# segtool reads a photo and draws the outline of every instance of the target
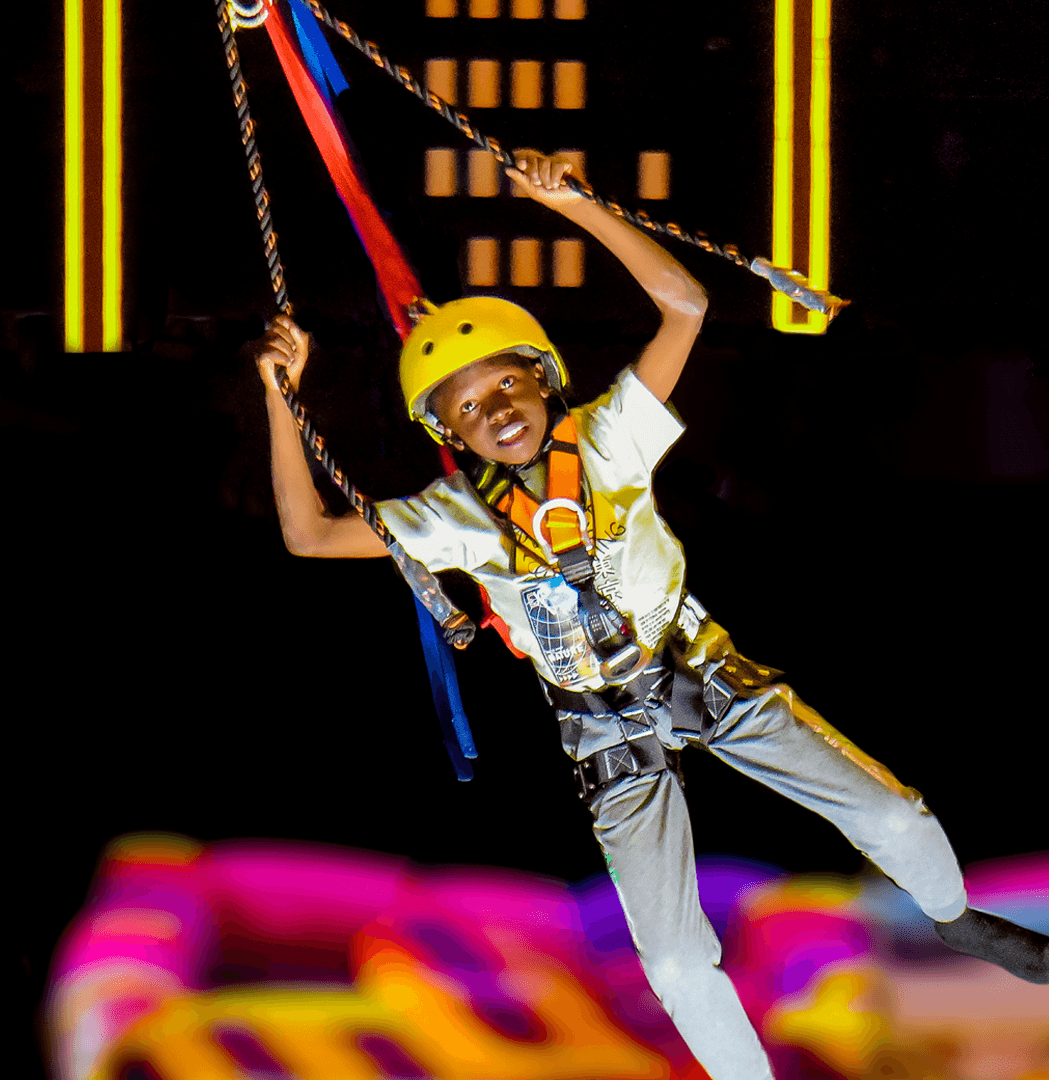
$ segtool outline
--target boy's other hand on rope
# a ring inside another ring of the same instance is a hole
[[[569,173],[582,183],[587,182],[571,163],[557,156],[546,156],[533,149],[521,149],[513,152],[517,167],[507,169],[506,173],[522,193],[553,209],[562,210],[570,204],[585,201],[584,197],[567,186],[563,178]]]
[[[260,348],[255,361],[265,386],[281,391],[275,369],[277,365],[285,367],[293,392],[298,393],[302,372],[308,359],[309,345],[308,335],[298,327],[289,316],[282,314],[277,316],[269,326],[260,343]]]

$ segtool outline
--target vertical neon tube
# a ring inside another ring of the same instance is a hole
[[[812,83],[810,128],[811,134],[809,276],[810,285],[822,290],[828,287],[829,268],[830,116],[830,0],[812,0]],[[827,316],[817,316],[822,321],[821,330],[827,326]]]
[[[773,230],[772,263],[778,267],[790,267],[793,259],[791,226],[793,177],[793,0],[776,0],[774,36],[774,143],[773,182]],[[790,302],[783,294],[773,292],[773,320],[778,329],[776,316],[784,301],[789,320]]]
[[[815,289],[827,289],[829,277],[830,127],[830,0],[775,0],[774,83],[773,240],[772,260],[775,266],[800,270]],[[774,329],[790,333],[823,333],[829,321],[826,315],[804,309],[777,291],[772,298],[772,322]],[[809,188],[795,191],[795,185]]]
[[[64,177],[65,191],[64,231],[64,296],[65,352],[83,352],[83,129],[82,88],[83,62],[81,28],[82,24],[81,0],[65,0],[64,36],[65,40],[65,82],[64,87],[65,143]]]
[[[103,239],[102,264],[102,347],[104,351],[121,351],[123,344],[122,333],[122,55],[121,0],[103,0],[103,92],[102,111],[103,169],[102,214]]]

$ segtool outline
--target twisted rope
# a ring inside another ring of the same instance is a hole
[[[769,281],[771,285],[805,307],[833,318],[840,308],[850,303],[822,290],[813,289],[799,272],[775,267],[764,257],[747,259],[734,244],[718,245],[703,231],[689,232],[674,222],[662,223],[655,221],[643,210],[631,211],[597,194],[589,185],[570,175],[564,178],[571,189],[637,227],[685,242],[746,268]],[[305,0],[316,20],[335,32],[479,147],[491,153],[506,168],[516,168],[516,161],[498,142],[478,130],[466,115],[456,110],[434,92],[423,87],[407,68],[393,63],[373,42],[362,39],[347,23],[333,18],[318,0]]]
[[[284,271],[277,248],[277,235],[273,230],[269,206],[270,198],[263,181],[261,163],[254,136],[255,124],[250,114],[247,98],[247,86],[242,74],[228,0],[216,0],[216,11],[240,127],[240,134],[245,153],[255,201],[257,218],[262,235],[264,251],[277,306],[283,312],[290,315],[293,310],[288,300],[284,282]]]
[[[443,629],[446,640],[457,648],[465,648],[475,634],[475,626],[468,616],[451,604],[437,579],[408,555],[379,518],[374,503],[352,485],[326,448],[324,439],[315,429],[306,409],[295,395],[285,368],[277,365],[276,370],[281,394],[296,422],[304,443],[354,510],[362,516],[377,536],[382,540],[401,573],[415,594]],[[250,22],[242,21],[239,25],[258,25],[262,20],[254,9],[234,8],[233,21],[230,14],[231,0],[216,0],[216,11],[240,125],[240,130],[255,198],[257,216],[277,307],[288,316],[293,312],[285,289],[283,265],[280,260],[269,208],[270,200],[263,181],[261,161],[254,139],[255,126],[247,102],[247,87],[241,71],[232,22],[240,16],[251,18]]]

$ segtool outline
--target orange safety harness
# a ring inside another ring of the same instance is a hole
[[[637,644],[630,624],[596,588],[592,554],[595,546],[581,502],[582,470],[575,425],[571,415],[566,415],[555,427],[547,447],[547,500],[541,504],[519,484],[508,485],[494,500],[494,507],[530,540],[531,553],[551,569],[559,571],[565,580],[578,594],[578,614],[588,643],[601,659],[601,674],[610,682],[618,682],[627,674],[633,675],[645,658],[643,651]]]

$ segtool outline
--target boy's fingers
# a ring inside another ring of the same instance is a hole
[[[293,345],[279,338],[275,337],[267,343],[262,356],[271,356],[274,360],[278,360],[273,354],[278,354],[283,360],[287,360],[291,359],[295,352]]]
[[[292,322],[289,327],[294,343],[297,348],[306,345],[308,341],[308,335],[300,328]]]

